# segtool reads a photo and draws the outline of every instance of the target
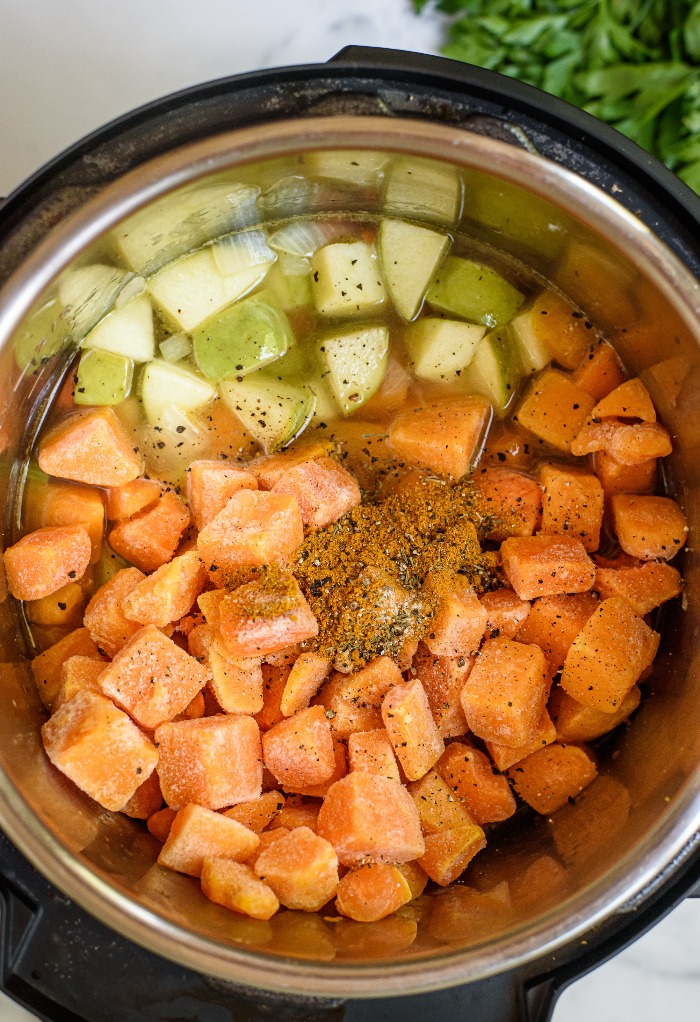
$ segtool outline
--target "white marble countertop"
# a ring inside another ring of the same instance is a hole
[[[0,0],[0,195],[5,194],[62,148],[114,117],[148,101],[188,85],[258,68],[323,61],[348,44],[376,45],[435,53],[440,45],[442,21],[434,15],[414,17],[409,0],[211,0],[123,0],[113,4],[91,0]],[[622,1022],[633,1019],[637,1022],[696,1022],[700,1016],[700,901],[686,902],[634,946],[565,991],[554,1012],[554,1022]],[[26,1022],[34,1017],[0,994],[0,1022]]]

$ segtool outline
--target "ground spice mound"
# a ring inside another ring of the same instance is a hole
[[[467,480],[453,485],[430,476],[409,489],[374,503],[363,503],[326,528],[308,534],[292,570],[319,623],[319,635],[308,645],[342,670],[357,670],[378,655],[398,656],[406,640],[426,635],[435,607],[434,598],[420,589],[429,570],[458,572],[466,577],[478,593],[497,586],[497,557],[481,548],[481,540],[492,524]]]

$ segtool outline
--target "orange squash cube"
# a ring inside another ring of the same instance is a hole
[[[54,593],[72,581],[82,578],[90,562],[91,552],[91,542],[87,530],[81,524],[57,527],[45,527],[28,534],[4,551],[4,567],[9,591],[17,600],[38,600]]]
[[[162,627],[178,620],[187,614],[205,584],[207,576],[201,559],[196,551],[189,551],[156,569],[150,576],[142,580],[122,599],[122,611],[127,619],[144,625],[151,624]]]
[[[604,510],[604,495],[602,486],[594,474],[577,467],[546,464],[540,467],[540,478],[543,488],[542,532],[552,535],[568,535],[580,540],[587,552],[598,550]]]
[[[110,544],[115,551],[136,567],[145,572],[151,572],[171,560],[177,549],[181,536],[190,523],[189,512],[181,499],[173,491],[166,491],[152,507],[140,512],[132,518],[117,523],[110,532],[108,538]]]
[[[165,843],[173,822],[178,812],[170,807],[165,807],[154,812],[147,820],[147,829],[161,844]]]
[[[163,800],[157,770],[154,770],[144,782],[139,786],[131,797],[122,807],[121,812],[133,819],[147,820],[163,806]]]
[[[541,748],[556,741],[558,736],[554,725],[546,708],[530,741],[519,747],[515,748],[497,743],[486,742],[486,747],[489,755],[498,770],[504,772],[510,767]]]
[[[444,750],[444,743],[431,713],[428,698],[420,680],[416,678],[389,690],[382,703],[382,718],[397,758],[408,780],[418,780],[437,762]]]
[[[255,852],[259,844],[258,835],[237,821],[196,804],[189,804],[179,810],[171,826],[166,840],[158,858],[158,863],[173,870],[197,877],[201,875],[204,861],[209,856],[243,861]]]
[[[222,511],[233,494],[242,489],[258,490],[258,481],[251,471],[234,467],[223,460],[194,460],[188,468],[186,489],[187,499],[195,526],[199,532],[218,514]]]
[[[657,423],[644,422],[630,425],[614,420],[605,420],[587,423],[572,442],[571,453],[577,457],[605,450],[621,464],[628,466],[640,466],[650,460],[669,455],[672,451],[671,439],[666,429]]]
[[[505,588],[485,593],[480,598],[482,605],[487,609],[487,619],[484,638],[496,638],[500,636],[508,638],[514,638],[530,612],[530,602],[519,598],[512,589]]]
[[[332,844],[342,864],[350,867],[358,865],[364,860],[379,862],[397,863],[418,858],[425,850],[418,814],[410,794],[400,783],[375,774],[353,771],[332,786],[324,800],[318,816],[318,833]]]
[[[282,905],[288,908],[310,912],[318,911],[335,895],[338,884],[338,859],[332,845],[306,827],[297,827],[279,840],[275,842],[259,855],[254,864],[255,873],[271,887]]]
[[[251,866],[229,859],[217,857],[206,857],[203,863],[201,874],[202,891],[208,899],[229,909],[255,919],[268,920],[278,909],[280,903],[271,888],[257,877]]]
[[[224,815],[241,823],[259,835],[265,828],[275,820],[285,803],[285,798],[279,791],[273,790],[264,793],[258,798],[251,801],[239,803],[224,812]]]
[[[568,453],[572,442],[586,421],[595,403],[595,399],[563,373],[554,369],[546,369],[531,382],[515,416],[516,422],[558,450]]]
[[[634,378],[625,381],[604,397],[594,406],[591,412],[591,418],[633,418],[648,422],[656,422],[656,410],[647,389],[639,378]]]
[[[570,696],[586,706],[611,714],[616,712],[627,694],[639,678],[642,672],[655,658],[660,635],[647,626],[643,620],[635,615],[626,601],[617,597],[611,597],[600,604],[571,645],[566,657],[560,684]]]
[[[651,493],[655,487],[657,472],[657,462],[655,458],[634,466],[624,465],[606,451],[602,451],[593,455],[593,468],[602,486],[607,500],[617,493]]]
[[[437,602],[428,633],[422,639],[433,655],[447,657],[467,657],[479,647],[486,625],[487,613],[479,601],[473,589],[463,576],[450,572],[436,570],[428,572],[424,584],[425,591]]]
[[[493,467],[484,467],[472,474],[472,484],[479,498],[480,506],[484,513],[494,518],[493,526],[489,532],[487,538],[499,542],[510,536],[531,536],[539,526],[542,512],[542,489],[539,483],[524,473],[509,468]]]
[[[567,369],[575,369],[584,357],[591,340],[591,325],[569,300],[553,289],[547,289],[536,297],[529,311],[529,325],[536,338],[549,352],[552,358],[560,365]]]
[[[408,789],[416,806],[424,835],[438,833],[445,830],[471,826],[475,821],[460,798],[454,795],[451,789],[436,770],[431,770],[423,778],[408,785]]]
[[[61,683],[61,670],[64,663],[73,656],[85,656],[96,660],[104,666],[97,648],[87,628],[80,628],[71,632],[32,660],[31,667],[37,689],[44,705],[49,709],[53,708]]]
[[[582,360],[572,374],[571,379],[574,384],[588,393],[598,401],[610,393],[624,381],[624,373],[618,357],[612,346],[600,337],[594,343],[590,345]]]
[[[442,738],[448,738],[464,734],[467,730],[467,724],[461,704],[460,697],[461,691],[473,665],[473,659],[464,656],[446,657],[434,656],[424,643],[420,643],[412,662],[411,673],[420,680],[426,693],[434,721]]]
[[[296,498],[304,524],[313,530],[319,529],[331,524],[340,518],[348,511],[360,504],[361,498],[360,488],[355,478],[331,457],[321,457],[288,469],[283,472],[272,488],[271,493],[288,494]]]
[[[85,688],[102,694],[96,682],[105,665],[103,660],[94,657],[82,655],[72,655],[65,660],[60,669],[59,684],[59,689],[52,708],[57,709],[64,703],[68,701]]]
[[[91,541],[91,563],[95,563],[100,557],[104,535],[105,523],[105,507],[102,495],[99,490],[90,487],[61,484],[49,481],[47,485],[28,483],[24,503],[26,528],[31,531],[44,527],[83,525],[87,531]]]
[[[545,656],[549,672],[553,676],[562,667],[571,644],[599,605],[598,599],[591,593],[582,593],[567,595],[547,596],[533,601],[528,617],[521,626],[515,637],[520,643],[539,645]]]
[[[334,673],[331,678],[331,685],[336,685],[343,698],[347,699],[359,707],[380,707],[385,696],[392,687],[403,682],[403,677],[396,663],[387,656],[373,658],[364,668],[349,674]]]
[[[211,675],[209,686],[221,709],[228,713],[246,713],[256,715],[264,709],[264,690],[263,671],[259,658],[253,658],[237,660],[229,655],[220,639],[214,637],[208,649],[207,658]]]
[[[519,796],[539,814],[548,815],[556,811],[581,792],[598,775],[594,759],[586,750],[578,746],[554,743],[533,753],[509,769],[508,773]]]
[[[585,743],[606,734],[628,718],[638,706],[641,700],[641,692],[638,686],[634,685],[623,699],[614,713],[606,713],[580,703],[559,686],[554,689],[550,697],[548,707],[551,718],[556,730],[556,740],[562,743]]]
[[[142,471],[142,459],[132,446],[128,435],[114,411],[106,407],[77,412],[68,416],[47,432],[40,443],[37,457],[41,469],[49,475],[95,486],[106,487],[119,486],[138,477]]]
[[[218,574],[225,580],[251,568],[269,564],[283,564],[289,561],[303,541],[303,523],[298,503],[294,497],[286,494],[275,494],[264,491],[242,489],[234,493],[225,506],[200,532],[197,541],[198,548],[206,566],[211,573]]]
[[[350,770],[365,772],[382,776],[398,782],[400,778],[398,763],[387,731],[383,728],[373,730],[353,733],[348,738],[348,751]]]
[[[682,590],[682,581],[679,571],[665,562],[646,562],[642,564],[620,569],[597,567],[595,587],[602,599],[616,596],[625,599],[636,614],[642,617],[649,613],[658,606],[680,594]]]
[[[644,496],[636,494],[616,494],[611,499],[612,523],[620,545],[625,553],[643,560],[671,560],[685,544],[688,531],[687,519],[677,503],[670,498],[658,496]]]
[[[389,443],[399,457],[408,463],[457,480],[468,472],[480,448],[492,414],[488,400],[476,394],[464,398],[448,400],[399,413],[389,428]]]
[[[410,889],[412,899],[419,898],[423,893],[428,882],[429,877],[416,860],[402,863],[396,865],[396,869],[398,869],[404,877]]]
[[[515,537],[504,540],[501,549],[503,568],[510,584],[520,598],[526,600],[563,593],[588,592],[595,580],[595,567],[581,541],[567,535],[549,535],[541,533],[531,537]]]
[[[340,914],[360,922],[373,922],[387,917],[412,899],[411,888],[398,866],[378,863],[367,863],[347,873],[339,882],[336,897],[336,907]]]
[[[270,831],[279,829],[285,832],[290,832],[299,827],[306,827],[315,833],[317,829],[317,822],[321,803],[317,801],[305,800],[299,795],[293,795],[286,799],[285,804],[270,825]]]
[[[128,716],[103,695],[85,689],[62,705],[42,727],[42,738],[45,750],[52,763],[80,789],[108,810],[120,810],[154,769],[158,761],[158,752],[151,741],[139,729]]]
[[[332,453],[334,448],[333,442],[326,440],[308,440],[302,439],[293,443],[286,449],[270,456],[264,456],[249,463],[247,467],[257,478],[258,484],[261,489],[270,490],[287,470],[328,455]]]
[[[274,666],[262,663],[263,689],[263,708],[254,715],[261,731],[267,731],[276,724],[285,719],[281,709],[281,702],[290,668]]]
[[[262,793],[262,767],[259,729],[254,719],[244,715],[216,715],[197,719],[166,723],[156,730],[155,737],[159,750],[159,775],[165,801],[170,807],[179,809],[191,802],[215,810],[259,798]]]
[[[263,759],[266,766],[278,780],[284,790],[295,791],[300,787],[321,784],[331,776],[335,767],[335,757],[330,724],[322,706],[314,706],[300,711],[269,729],[262,736]]]
[[[502,821],[512,816],[516,808],[515,801],[505,776],[495,773],[489,758],[469,743],[455,743],[448,745],[436,768],[438,773],[451,791],[463,802],[473,819],[480,825]]]
[[[84,624],[98,648],[112,658],[141,628],[140,623],[129,620],[125,615],[122,608],[124,599],[146,578],[138,568],[133,567],[120,570],[107,582],[97,590],[87,606],[84,617]]]
[[[486,846],[486,839],[483,830],[475,824],[426,835],[424,855],[419,858],[418,862],[431,879],[442,886],[447,886],[461,875],[477,853]]]
[[[81,584],[77,582],[69,582],[53,593],[40,599],[25,602],[25,611],[27,618],[32,624],[47,627],[65,627],[70,628],[79,626],[82,622],[83,613],[85,602],[85,595]]]
[[[291,716],[299,710],[309,707],[311,699],[315,696],[330,670],[330,662],[312,651],[299,654],[288,675],[280,704],[280,709],[285,716]]]
[[[312,700],[312,704],[322,706],[326,712],[334,737],[341,740],[349,738],[353,733],[374,730],[384,728],[381,712],[378,706],[365,705],[346,696],[345,675],[332,675],[330,680],[324,684],[317,696]]]
[[[120,486],[112,487],[107,490],[106,503],[107,518],[111,522],[119,522],[132,517],[140,512],[152,507],[160,498],[164,489],[163,484],[153,479],[140,477]]]
[[[462,706],[471,731],[486,741],[495,742],[515,747],[532,740],[548,698],[550,682],[544,654],[538,646],[498,637],[485,642],[474,666],[465,683],[461,696]]]
[[[236,657],[266,656],[313,637],[318,633],[318,623],[293,576],[289,575],[276,578],[265,578],[239,586],[222,600],[219,609],[219,631],[224,644],[231,655]]]
[[[98,682],[102,691],[130,714],[143,727],[151,731],[183,711],[208,680],[207,670],[154,626],[148,625],[136,633],[115,656],[112,662],[105,667]]]
[[[346,744],[334,736],[333,741],[334,765],[332,773],[322,783],[310,785],[301,785],[297,787],[297,793],[303,796],[309,796],[323,799],[334,782],[348,775],[348,757]]]

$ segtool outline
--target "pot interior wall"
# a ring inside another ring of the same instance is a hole
[[[362,925],[324,913],[310,915],[285,911],[266,922],[239,917],[204,900],[195,881],[155,865],[159,846],[141,823],[102,810],[51,767],[42,751],[39,730],[46,716],[31,679],[21,610],[10,598],[1,603],[0,752],[4,788],[45,831],[47,843],[73,859],[81,879],[103,881],[155,916],[226,946],[329,964],[427,959],[484,943],[501,943],[544,917],[563,919],[595,889],[635,867],[637,858],[696,789],[700,756],[700,674],[697,665],[698,567],[692,541],[684,560],[686,594],[664,612],[662,645],[653,676],[644,683],[644,702],[632,721],[600,746],[600,777],[573,803],[546,819],[522,812],[495,832],[459,885],[425,895],[388,920]],[[588,225],[564,207],[565,199],[553,193],[551,200],[494,173],[410,157],[415,186],[388,212],[466,234],[512,267],[521,262],[560,288],[617,347],[631,375],[641,373],[675,442],[666,485],[687,511],[693,537],[698,525],[700,406],[699,328],[674,301],[668,286],[639,265],[638,252],[607,240],[593,208]],[[226,190],[241,184],[261,191],[254,209],[262,222],[288,218],[311,209],[323,215],[346,212],[375,216],[386,211],[381,190],[393,155],[374,156],[349,184],[329,170],[334,158],[317,154],[293,155],[234,168],[186,186],[161,200],[162,225],[150,233],[142,213],[100,239],[79,257],[79,264],[120,260],[124,239],[137,234],[145,255],[139,271],[146,276],[164,263],[238,227]],[[70,359],[70,336],[56,344],[42,327],[42,311],[56,290],[53,284],[0,353],[2,468],[6,547],[17,536],[24,465],[44,412]],[[461,176],[464,201],[453,223],[437,215],[440,174]],[[526,873],[540,855],[556,860],[566,872],[543,870]],[[38,358],[21,374],[14,351],[34,348]],[[315,185],[306,192],[300,186],[305,176]],[[349,175],[347,158],[339,161]]]

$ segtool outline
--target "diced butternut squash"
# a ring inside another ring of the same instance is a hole
[[[297,791],[299,795],[324,798],[330,788],[334,783],[347,775],[348,771],[348,758],[346,744],[341,740],[333,736],[334,767],[330,775],[322,783],[298,786]]]
[[[333,734],[337,739],[345,739],[356,732],[361,732],[384,728],[380,707],[367,705],[346,696],[345,676],[335,674],[321,689],[311,702],[323,707],[329,720]]]
[[[176,552],[181,536],[190,523],[189,512],[180,498],[173,491],[167,491],[159,499],[156,504],[131,518],[117,523],[109,533],[109,542],[113,549],[128,561],[144,572],[151,572],[168,562]]]
[[[423,854],[425,848],[417,811],[409,792],[399,783],[378,775],[356,771],[352,771],[332,786],[322,804],[318,818],[318,833],[332,844],[341,863],[350,867],[358,865],[364,860],[379,862],[396,863],[414,859]]]
[[[53,708],[58,709],[63,703],[67,702],[80,691],[87,689],[102,693],[96,682],[105,665],[103,661],[90,656],[80,655],[72,655],[65,660],[60,669],[59,687]]]
[[[550,674],[554,675],[563,665],[570,646],[598,606],[599,600],[591,593],[542,597],[533,601],[529,615],[516,635],[518,642],[538,645],[544,653]]]
[[[258,835],[237,821],[196,804],[188,804],[179,810],[172,824],[164,845],[158,857],[159,864],[174,870],[194,876],[200,876],[205,858],[217,857],[243,861],[254,853],[259,844]]]
[[[273,790],[264,793],[258,798],[248,802],[242,802],[225,811],[224,815],[236,820],[255,832],[259,834],[277,817],[285,802],[284,796],[278,791]]]
[[[551,535],[540,533],[531,537],[514,537],[505,540],[500,548],[504,572],[516,594],[522,599],[527,600],[564,593],[587,592],[595,582],[595,567],[581,541],[567,535]]]
[[[233,657],[266,656],[315,636],[318,631],[318,623],[295,579],[285,575],[278,578],[264,579],[244,584],[225,597],[219,606],[219,630],[225,646]]]
[[[594,406],[591,412],[591,418],[634,418],[649,422],[656,422],[656,410],[647,389],[638,377],[625,381],[604,397]]]
[[[322,706],[314,706],[299,711],[264,733],[262,737],[263,758],[266,766],[275,776],[284,790],[291,791],[310,785],[321,784],[329,778],[335,767],[335,758],[330,724]]]
[[[172,824],[178,812],[168,806],[153,813],[147,820],[147,827],[149,831],[161,844],[165,843]]]
[[[578,467],[546,464],[540,467],[540,480],[544,489],[542,517],[542,530],[545,534],[570,536],[581,541],[587,552],[598,550],[604,510],[604,494],[601,484],[595,475]]]
[[[200,557],[196,551],[190,551],[173,558],[170,562],[159,567],[153,574],[142,580],[122,601],[122,610],[126,618],[144,625],[151,624],[162,627],[178,620],[188,613],[206,581],[206,573]]]
[[[444,750],[444,743],[431,713],[427,695],[419,679],[416,678],[389,690],[382,703],[382,718],[396,755],[408,780],[418,780],[437,762]]]
[[[261,489],[270,490],[286,471],[308,462],[331,454],[334,446],[332,442],[327,440],[302,440],[294,443],[284,450],[273,455],[260,458],[250,463],[247,467],[257,478],[258,484]]]
[[[545,369],[530,385],[517,411],[516,422],[558,450],[568,453],[572,442],[587,419],[596,400],[583,389],[575,385],[567,375],[555,369]]]
[[[509,769],[508,773],[519,796],[541,815],[548,815],[554,812],[580,793],[597,775],[595,760],[586,750],[578,746],[554,743],[530,755]]]
[[[289,668],[270,665],[263,663],[261,668],[263,680],[263,708],[254,715],[261,731],[266,731],[284,719],[284,715],[281,710],[281,702],[289,672]]]
[[[634,614],[626,601],[613,596],[601,603],[573,642],[567,654],[561,678],[561,686],[570,696],[586,706],[611,714],[617,712],[622,702],[643,671],[655,658],[660,636]]]
[[[618,493],[650,493],[654,488],[657,475],[657,459],[651,459],[640,464],[632,466],[622,464],[608,452],[602,451],[593,455],[593,468],[595,473],[600,481],[607,499]]]
[[[636,494],[616,494],[611,499],[612,523],[620,545],[625,553],[643,560],[671,560],[685,544],[688,531],[687,519],[679,506],[672,498],[657,496],[644,496]]]
[[[287,494],[294,496],[298,502],[303,522],[311,529],[319,529],[331,524],[361,502],[361,495],[359,486],[355,478],[332,458],[322,457],[288,469],[281,475],[272,488],[272,493]]]
[[[112,487],[107,490],[106,505],[107,519],[112,522],[119,522],[127,519],[153,506],[160,498],[165,487],[157,480],[140,477],[120,486]]]
[[[53,593],[38,600],[26,601],[24,609],[28,620],[33,624],[48,627],[62,627],[71,628],[79,626],[82,622],[83,612],[85,604],[85,596],[81,584],[77,582],[69,582]]]
[[[514,638],[529,614],[531,605],[529,601],[521,599],[512,589],[505,588],[485,593],[480,597],[482,605],[487,609],[487,619],[484,637],[488,639],[502,636],[508,638]]]
[[[410,861],[395,865],[404,877],[410,888],[412,900],[418,898],[423,894],[428,882],[429,878],[417,861]]]
[[[441,737],[448,738],[464,734],[468,728],[460,700],[461,691],[473,665],[473,659],[464,656],[442,657],[433,655],[425,643],[421,643],[413,659],[411,673],[420,680],[427,695],[432,715]]]
[[[468,472],[480,448],[491,417],[491,406],[485,398],[475,395],[460,399],[445,401],[399,413],[389,429],[389,442],[400,458],[411,464],[454,479],[460,478]]]
[[[259,798],[262,793],[262,767],[259,729],[254,719],[244,715],[216,715],[193,720],[166,723],[157,729],[155,736],[159,751],[159,776],[166,803],[173,808],[179,809],[191,802],[215,810]]]
[[[518,642],[504,638],[497,638],[485,642],[474,666],[465,683],[461,696],[462,704],[470,729],[484,740],[516,747],[531,740],[546,704],[550,683],[544,654],[538,646]]]
[[[365,772],[382,776],[398,782],[400,778],[398,763],[387,731],[383,727],[375,730],[356,732],[350,735],[348,741],[348,751],[350,770]]]
[[[447,886],[460,876],[477,853],[487,845],[483,830],[476,823],[463,827],[445,830],[438,833],[426,835],[425,842],[425,853],[417,861],[432,880],[442,886]]]
[[[157,770],[154,770],[144,782],[139,786],[131,797],[120,810],[126,815],[133,819],[147,820],[156,812],[160,810],[163,804],[163,800]]]
[[[613,457],[621,464],[628,466],[639,466],[650,460],[669,455],[672,451],[671,439],[666,429],[657,423],[644,422],[630,425],[614,420],[587,423],[572,442],[571,453],[578,456],[605,451]]]
[[[598,401],[607,395],[617,387],[624,382],[624,373],[619,359],[612,346],[603,339],[599,339],[590,346],[572,375],[572,382],[588,393]]]
[[[154,626],[150,624],[137,632],[115,656],[111,663],[104,668],[99,680],[100,689],[145,728],[153,730],[184,710],[191,700],[206,683],[208,677],[206,669]]]
[[[554,725],[546,708],[530,741],[519,747],[512,747],[497,743],[487,742],[486,747],[490,757],[499,771],[504,772],[511,766],[543,747],[557,740],[557,733]]]
[[[664,562],[649,561],[640,565],[617,569],[597,566],[595,587],[603,600],[615,595],[626,600],[634,612],[642,618],[658,606],[680,594],[682,590],[682,579],[677,569]]]
[[[199,551],[210,573],[220,575],[225,579],[267,564],[283,564],[289,561],[303,540],[303,524],[298,503],[295,498],[287,494],[275,494],[264,491],[242,489],[234,493],[225,506],[199,533],[197,541]]]
[[[468,656],[478,648],[486,626],[487,613],[467,580],[456,573],[436,570],[428,573],[423,586],[435,604],[435,608],[429,629],[423,640],[430,652],[437,656],[449,657]]]
[[[483,450],[478,460],[479,466],[487,467],[498,466],[527,471],[532,464],[537,449],[543,446],[543,442],[534,438],[532,434],[521,427],[510,419],[502,420],[494,419],[490,425]]]
[[[114,657],[117,653],[141,628],[140,624],[127,618],[122,610],[124,599],[146,578],[138,568],[133,567],[120,570],[96,592],[88,604],[84,616],[84,623],[97,647],[110,657]]]
[[[236,659],[230,656],[220,639],[215,637],[210,644],[207,655],[211,675],[209,686],[221,709],[228,713],[241,713],[258,714],[264,710],[264,683],[262,666],[259,658]]]
[[[38,461],[41,469],[49,475],[95,486],[106,487],[120,486],[138,477],[142,471],[142,461],[140,455],[135,451],[125,430],[114,411],[106,407],[77,412],[62,420],[45,434],[39,446]]]
[[[326,659],[313,652],[306,652],[299,655],[288,675],[280,704],[280,709],[285,716],[290,716],[300,710],[309,706],[311,699],[315,696],[330,670],[330,662]]]
[[[291,909],[311,912],[319,910],[335,895],[338,884],[338,859],[333,847],[327,840],[305,827],[297,827],[287,835],[276,841],[258,856],[253,867],[258,877],[271,887],[282,905]]]
[[[100,556],[104,534],[105,520],[105,509],[103,497],[99,490],[89,487],[62,484],[49,481],[47,485],[28,483],[24,501],[25,515],[25,526],[29,531],[48,526],[60,526],[83,525],[90,536],[92,550],[90,562],[95,563]]]
[[[435,768],[450,790],[463,802],[473,819],[481,825],[502,821],[512,816],[516,808],[515,800],[505,777],[495,772],[488,757],[468,743],[453,743],[449,744]]]
[[[61,686],[61,670],[64,663],[70,658],[76,656],[83,656],[95,659],[104,666],[97,648],[87,628],[79,628],[64,637],[33,659],[31,665],[32,672],[41,700],[48,709],[52,709]]]
[[[334,673],[331,678],[331,684],[337,685],[342,696],[359,707],[380,707],[385,696],[392,687],[403,682],[403,678],[399,669],[396,664],[391,658],[384,656],[373,658],[363,669],[346,675]]]
[[[487,467],[479,470],[472,475],[473,486],[479,498],[480,508],[485,514],[494,518],[493,526],[487,535],[489,539],[499,542],[510,536],[530,536],[539,527],[542,509],[542,489],[539,483],[524,473],[509,468]]]
[[[242,489],[257,490],[258,486],[257,478],[251,471],[234,467],[222,460],[194,460],[187,469],[187,499],[195,526],[200,531],[223,510],[232,495]]]
[[[271,888],[258,878],[251,866],[229,859],[218,857],[206,857],[203,862],[201,874],[202,891],[208,899],[231,910],[259,920],[268,920],[278,909],[280,903]]]
[[[454,795],[451,789],[436,770],[430,770],[423,778],[410,784],[408,788],[416,806],[424,835],[438,833],[445,830],[469,826],[474,823],[474,819],[458,796]]]
[[[279,829],[288,832],[299,827],[305,827],[316,832],[321,803],[319,801],[305,800],[299,795],[295,795],[288,798],[280,811],[270,825],[271,830]]]
[[[177,714],[173,719],[176,721],[186,719],[188,720],[201,718],[205,715],[206,707],[206,703],[204,695],[201,690],[192,699],[181,713]]]
[[[349,872],[341,879],[337,889],[336,900],[336,908],[343,915],[360,922],[373,922],[387,917],[412,899],[411,888],[398,866],[378,863],[367,863]]]
[[[44,747],[51,762],[79,788],[105,808],[112,811],[121,809],[155,768],[159,758],[157,749],[123,711],[102,695],[85,689],[62,705],[42,727],[42,738]]]
[[[4,551],[4,564],[9,591],[17,600],[38,600],[54,593],[70,582],[82,578],[90,562],[91,544],[89,534],[83,525],[42,528],[26,535]]]
[[[566,691],[559,686],[554,689],[550,697],[548,707],[556,732],[556,739],[562,743],[585,743],[606,734],[628,718],[639,705],[642,695],[638,686],[634,685],[623,699],[614,713],[607,713],[582,704],[568,695]]]
[[[579,365],[591,343],[591,324],[582,313],[573,306],[569,300],[555,290],[547,289],[535,299],[529,313],[529,324],[538,341],[545,346],[554,360],[566,369],[574,369]]]

